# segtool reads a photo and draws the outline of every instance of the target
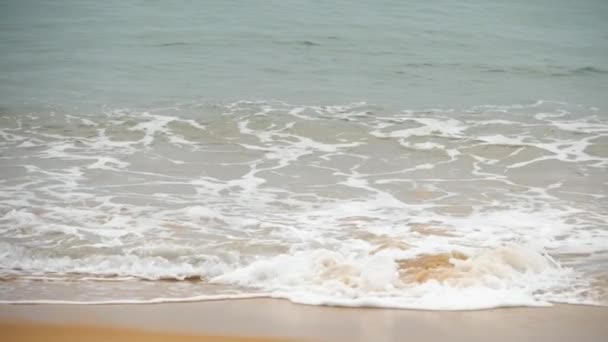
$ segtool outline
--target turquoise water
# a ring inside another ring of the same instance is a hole
[[[280,100],[301,104],[338,104],[362,101],[405,108],[465,108],[473,105],[532,103],[539,99],[606,107],[608,88],[608,6],[606,1],[383,1],[44,1],[3,1],[0,6],[0,106],[9,108],[25,104],[70,106],[105,105],[112,107],[195,101]]]

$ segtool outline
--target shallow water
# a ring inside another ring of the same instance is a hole
[[[471,309],[556,302],[606,304],[608,269],[608,117],[605,113],[608,84],[606,6],[601,0],[583,5],[469,2],[435,4],[388,2],[380,4],[258,3],[195,2],[179,7],[158,3],[2,2],[0,79],[0,301],[126,302],[272,296],[302,303],[432,309]]]
[[[223,107],[187,106],[140,112],[119,110],[89,115],[64,114],[6,116],[2,118],[3,209],[2,268],[5,279],[102,278],[199,280],[241,293],[270,293],[306,302],[311,295],[334,301],[390,298],[392,305],[439,308],[438,286],[460,291],[490,292],[480,302],[447,304],[447,308],[487,305],[534,304],[546,300],[591,302],[598,300],[592,277],[604,275],[606,244],[606,176],[608,123],[597,115],[595,109],[573,108],[587,115],[568,113],[564,104],[542,103],[511,108],[484,106],[464,111],[386,112],[381,107],[359,104],[348,106],[297,106],[276,102],[238,102]],[[401,271],[408,275],[408,259],[454,251],[464,255],[430,267],[433,274],[451,273],[436,277],[398,276]],[[8,282],[5,299],[17,295]],[[507,302],[487,304],[498,296]],[[597,269],[586,271],[594,263]]]

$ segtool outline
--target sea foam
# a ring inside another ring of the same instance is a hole
[[[164,292],[144,298],[120,298],[120,290],[83,294],[74,302],[89,302],[205,298],[218,295],[269,296],[311,304],[432,309],[470,309],[516,305],[548,305],[553,302],[605,303],[602,286],[607,239],[606,179],[608,123],[592,109],[542,101],[528,105],[479,106],[460,111],[443,109],[397,111],[363,103],[334,106],[303,106],[274,101],[241,101],[225,105],[187,105],[145,110],[110,110],[92,115],[69,113],[3,116],[0,131],[0,148],[3,174],[0,190],[0,274],[6,281],[0,288],[2,300],[57,300],[44,284],[68,281],[177,281]],[[25,299],[9,287],[12,280],[29,289]]]

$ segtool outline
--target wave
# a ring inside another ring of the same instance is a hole
[[[498,106],[481,105],[466,109],[397,110],[368,104],[302,106],[276,101],[242,101],[226,104],[192,104],[143,109],[112,109],[93,114],[57,112],[2,116],[0,135],[3,176],[0,191],[0,273],[6,281],[44,279],[86,279],[193,280],[250,295],[284,298],[297,302],[324,305],[358,305],[429,309],[469,309],[516,305],[548,305],[552,302],[603,303],[597,274],[582,266],[606,252],[607,241],[605,195],[608,124],[598,108],[546,101],[520,105]],[[182,292],[174,298],[195,298]]]

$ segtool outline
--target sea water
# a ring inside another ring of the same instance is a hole
[[[516,1],[403,2],[323,1],[187,1],[172,3],[157,1],[26,1],[1,1],[0,5],[0,300],[6,302],[132,303],[274,296],[305,304],[431,309],[470,309],[520,305],[541,306],[556,302],[604,305],[608,303],[608,84],[608,2]]]

